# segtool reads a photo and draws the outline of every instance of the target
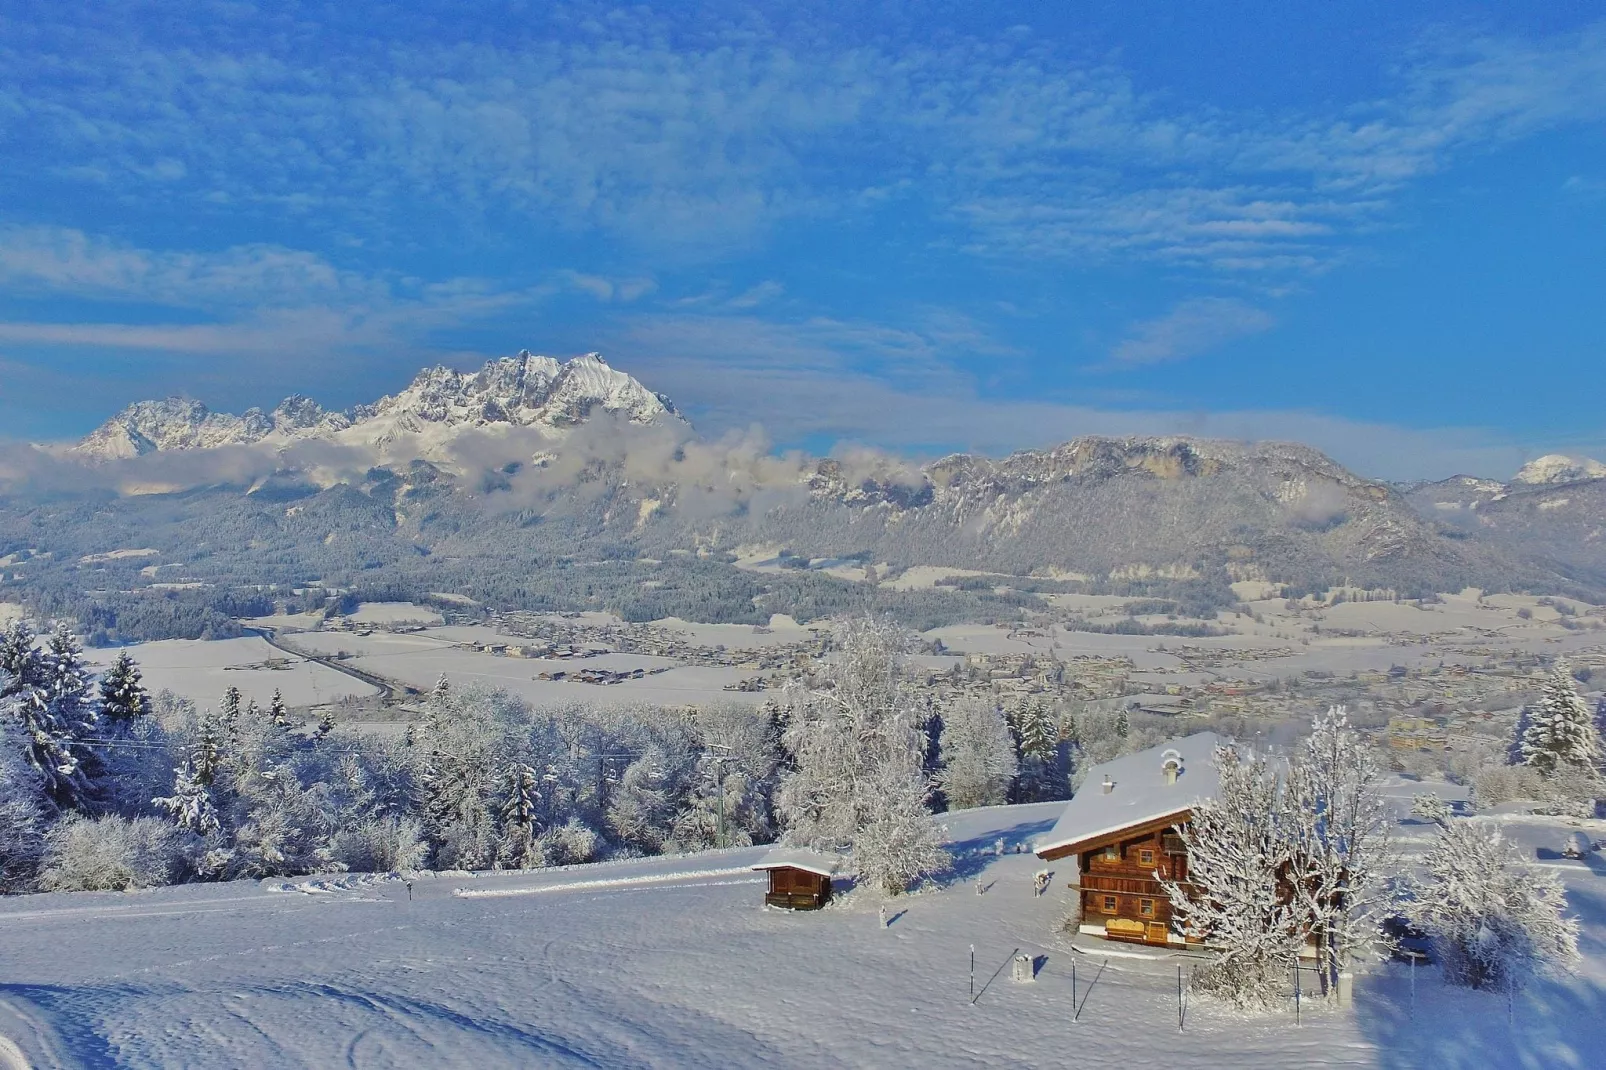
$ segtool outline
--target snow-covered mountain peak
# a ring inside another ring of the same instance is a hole
[[[305,439],[332,438],[348,445],[388,446],[421,435],[434,441],[464,429],[501,426],[534,428],[556,435],[602,411],[638,424],[683,422],[670,402],[593,353],[564,362],[523,351],[515,356],[491,361],[476,372],[460,372],[442,365],[422,370],[404,390],[345,412],[330,412],[303,395],[290,395],[269,414],[254,408],[239,416],[213,412],[199,401],[179,397],[133,404],[72,448],[75,455],[100,461],[128,458],[160,451],[201,449],[263,442],[282,445]]]
[[[1590,458],[1553,454],[1541,457],[1525,465],[1512,480],[1517,483],[1532,484],[1556,484],[1606,478],[1606,464]]]

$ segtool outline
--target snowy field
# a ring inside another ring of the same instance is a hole
[[[875,901],[847,895],[819,914],[794,914],[763,908],[758,847],[528,874],[427,877],[408,891],[400,881],[333,880],[189,886],[136,894],[34,895],[0,902],[0,1027],[36,1067],[122,1067],[928,1066],[933,1067],[1112,1065],[1207,1067],[1592,1067],[1606,1048],[1606,867],[1554,861],[1585,924],[1583,972],[1516,998],[1509,1012],[1504,997],[1444,989],[1429,969],[1417,975],[1414,1001],[1405,967],[1385,966],[1360,979],[1353,1011],[1306,1003],[1301,1014],[1245,1019],[1196,1000],[1179,1028],[1174,959],[1137,958],[1091,940],[1075,951],[1052,933],[1068,898],[1063,872],[1041,900],[1032,896],[1033,855],[990,856],[993,841],[1026,842],[1052,824],[1060,804],[969,810],[946,818],[966,880],[894,902],[891,927],[881,929]],[[1533,849],[1561,842],[1562,823],[1524,817],[1505,822],[1513,836]],[[1015,949],[1040,957],[1036,982],[1015,983],[1006,964]],[[977,1000],[971,1003],[970,946],[975,948]],[[1072,1010],[1072,961],[1082,1008]]]
[[[126,648],[143,672],[145,685],[152,693],[165,689],[195,702],[201,709],[215,706],[229,686],[237,687],[245,698],[266,707],[275,689],[282,691],[285,702],[294,707],[338,702],[345,697],[366,697],[378,694],[377,689],[343,673],[278,651],[257,636],[223,640],[167,640],[133,645]],[[121,648],[89,648],[84,658],[98,670],[110,665]]]

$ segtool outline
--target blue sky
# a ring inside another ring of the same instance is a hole
[[[83,434],[130,400],[181,392],[233,411],[300,391],[341,407],[399,389],[425,363],[467,366],[523,348],[563,356],[594,349],[671,397],[709,434],[759,423],[779,445],[863,443],[916,452],[1042,446],[1080,434],[1172,432],[1306,440],[1365,473],[1402,479],[1464,471],[1503,476],[1538,453],[1606,451],[1606,19],[1593,4],[1203,2],[706,4],[624,8],[585,4],[36,4],[0,1],[0,439],[59,439]]]

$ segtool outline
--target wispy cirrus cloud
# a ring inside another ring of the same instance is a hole
[[[404,51],[359,48],[315,62],[270,40],[93,45],[94,29],[8,24],[0,52],[0,126],[73,181],[158,189],[199,206],[392,220],[418,197],[459,217],[514,214],[559,229],[596,229],[644,244],[723,247],[747,241],[788,219],[864,213],[911,205],[953,228],[955,244],[981,255],[1047,255],[1075,261],[1146,259],[1215,273],[1300,273],[1328,264],[1360,230],[1377,222],[1402,186],[1489,145],[1606,115],[1606,28],[1521,43],[1484,38],[1431,42],[1404,58],[1391,96],[1314,113],[1238,114],[1143,93],[1119,67],[1075,61],[1027,38],[962,39],[941,47],[782,39],[749,26],[673,42],[671,22],[646,13],[601,35],[412,44]]]
[[[1216,297],[1203,297],[1183,301],[1161,316],[1136,324],[1126,338],[1113,347],[1109,356],[1114,365],[1127,367],[1183,360],[1205,353],[1234,340],[1268,330],[1276,323],[1272,315],[1239,299]]]

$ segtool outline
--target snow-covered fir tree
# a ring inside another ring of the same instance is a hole
[[[204,786],[210,786],[216,778],[223,759],[223,735],[217,720],[210,714],[202,718],[198,726],[196,741],[187,766],[198,783]]]
[[[8,714],[23,738],[26,758],[42,776],[45,792],[54,808],[80,808],[90,800],[93,790],[91,777],[98,769],[98,760],[85,741],[94,738],[96,717],[89,681],[76,640],[64,629],[57,629],[42,651],[35,646],[35,635],[25,623],[16,620],[0,638],[0,671],[7,681],[0,699],[8,704]]]
[[[853,618],[839,623],[834,633],[834,654],[821,668],[816,687],[793,686],[787,693],[790,707],[785,743],[795,767],[782,781],[779,804],[788,844],[824,850],[851,848],[862,882],[895,895],[946,863],[940,833],[926,805],[933,786],[925,771],[921,705],[902,677],[903,633],[891,623],[869,618]]]
[[[203,781],[192,763],[187,762],[174,770],[175,776],[172,796],[152,798],[153,804],[167,813],[176,825],[203,836],[220,831],[220,819],[211,795],[210,781]]]
[[[1033,696],[1016,709],[1013,724],[1017,742],[1019,774],[1011,801],[1023,803],[1064,799],[1069,797],[1069,782],[1061,751],[1058,719],[1040,697]]]
[[[945,712],[940,740],[941,754],[940,786],[951,809],[1000,804],[1007,801],[1011,784],[1018,770],[1014,744],[1004,715],[994,702],[979,697],[958,701]]]
[[[238,688],[232,685],[225,689],[218,711],[219,719],[224,732],[231,735],[239,721],[242,710],[242,694]]]
[[[1601,739],[1587,705],[1578,692],[1570,673],[1557,666],[1542,684],[1540,701],[1530,709],[1518,743],[1521,762],[1547,777],[1570,771],[1594,770],[1601,762]]]
[[[1285,808],[1291,840],[1287,878],[1302,916],[1298,926],[1316,937],[1323,954],[1324,983],[1332,987],[1357,952],[1375,945],[1379,918],[1388,898],[1384,879],[1390,860],[1392,819],[1377,788],[1382,771],[1373,745],[1349,724],[1345,707],[1336,705],[1315,720],[1312,733],[1292,761],[1287,778]]]
[[[286,730],[292,727],[281,691],[276,688],[273,693],[268,710],[268,716],[269,722],[278,728]]]
[[[124,650],[119,653],[100,679],[99,690],[101,716],[110,730],[123,730],[150,711],[150,700],[142,682],[142,673],[134,659]]]
[[[499,815],[502,834],[498,846],[498,864],[514,868],[532,868],[544,862],[538,847],[537,824],[541,798],[538,774],[534,768],[523,762],[515,762],[509,766],[504,776]]]
[[[1428,878],[1415,891],[1407,911],[1411,922],[1431,935],[1446,981],[1475,988],[1516,989],[1536,975],[1570,970],[1578,960],[1578,922],[1565,914],[1566,902],[1564,889],[1556,873],[1531,866],[1495,830],[1464,821],[1452,821],[1445,827],[1424,860]]]
[[[7,705],[15,699],[0,698],[0,893],[27,891],[43,854],[47,822],[43,777],[25,757],[26,744]],[[0,669],[0,696],[9,690],[7,673]]]
[[[1305,909],[1289,901],[1279,881],[1290,861],[1291,817],[1280,779],[1264,758],[1242,756],[1230,747],[1221,747],[1215,757],[1220,773],[1219,792],[1195,807],[1191,821],[1180,829],[1188,854],[1188,886],[1163,881],[1174,910],[1174,923],[1190,938],[1202,940],[1217,956],[1195,976],[1197,984],[1242,1006],[1263,1004],[1274,998],[1305,939],[1301,925]]]

